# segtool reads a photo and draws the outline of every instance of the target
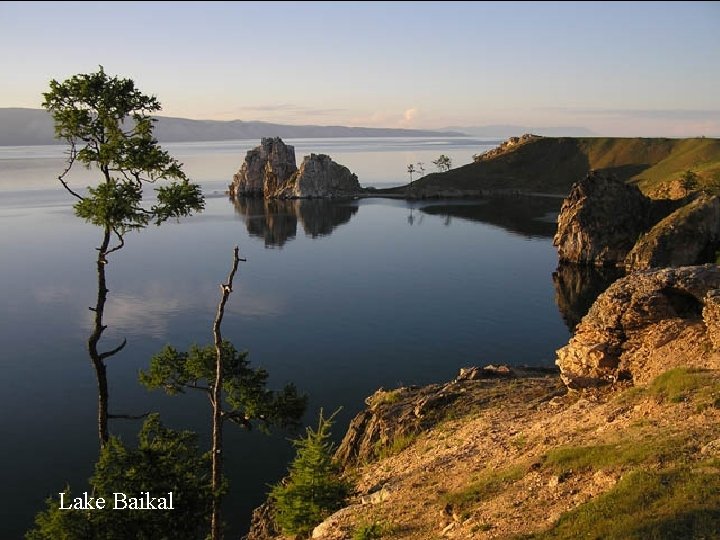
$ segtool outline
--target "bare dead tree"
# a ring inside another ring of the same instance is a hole
[[[234,277],[237,271],[239,262],[246,259],[239,259],[239,249],[237,245],[234,249],[232,267],[226,283],[220,285],[221,295],[213,325],[213,335],[216,354],[215,379],[212,389],[211,399],[213,414],[212,447],[212,483],[213,499],[211,521],[211,540],[218,540],[222,538],[221,508],[221,498],[220,493],[222,481],[222,438],[223,416],[222,398],[223,380],[223,363],[221,326],[224,315],[225,306],[232,291]]]

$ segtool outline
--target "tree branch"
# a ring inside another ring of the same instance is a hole
[[[99,359],[102,361],[108,358],[113,356],[119,352],[125,347],[127,343],[127,339],[123,339],[122,343],[117,347],[109,351],[104,352],[99,355]]]
[[[84,200],[84,198],[69,187],[68,183],[65,181],[65,177],[71,169],[77,156],[77,152],[74,140],[67,139],[71,146],[69,153],[68,162],[66,169],[57,177],[65,189],[73,196],[80,200]]]
[[[122,419],[135,420],[147,418],[151,412],[146,412],[139,415],[117,414],[108,414],[108,419]]]

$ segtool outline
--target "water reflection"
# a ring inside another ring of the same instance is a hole
[[[577,325],[588,311],[599,295],[603,292],[615,281],[624,275],[623,270],[612,267],[601,267],[561,264],[552,275],[553,283],[555,290],[555,300],[563,319],[572,333]]]
[[[513,197],[494,197],[477,201],[430,204],[420,209],[425,214],[445,216],[445,225],[450,225],[452,218],[456,218],[478,222],[488,223],[502,227],[510,232],[530,237],[549,238],[554,235],[556,228],[556,220],[562,203],[562,199],[551,197],[538,197],[517,196]]]
[[[302,225],[305,235],[314,239],[320,237],[329,235],[339,226],[348,222],[358,212],[358,207],[346,202],[318,199],[284,200],[269,200],[254,198],[240,198],[233,201],[236,212],[244,217],[248,233],[252,236],[264,239],[265,247],[282,246],[288,241],[296,237],[298,222]]]

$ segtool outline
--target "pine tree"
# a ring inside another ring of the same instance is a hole
[[[308,534],[318,524],[333,512],[341,507],[348,495],[350,488],[349,484],[341,478],[339,468],[333,457],[334,446],[332,442],[330,432],[335,414],[325,420],[321,409],[317,430],[307,427],[305,437],[292,441],[296,449],[296,456],[289,469],[289,475],[284,481],[273,486],[270,496],[275,505],[274,520],[285,534]]]

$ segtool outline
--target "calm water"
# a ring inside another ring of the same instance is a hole
[[[220,282],[225,279],[236,243],[248,262],[242,264],[226,313],[223,335],[249,352],[253,364],[268,368],[274,386],[292,382],[311,396],[307,422],[316,418],[318,410],[344,407],[335,430],[339,436],[368,395],[380,386],[423,384],[452,378],[462,366],[495,363],[552,365],[555,350],[567,341],[569,330],[558,307],[573,302],[574,293],[555,285],[574,280],[553,278],[558,258],[551,244],[558,199],[408,202],[378,199],[348,201],[232,202],[220,194],[255,140],[238,142],[166,145],[210,194],[204,214],[127,236],[125,249],[113,255],[107,270],[109,289],[104,343],[108,348],[127,337],[127,348],[108,362],[111,412],[133,414],[157,409],[170,427],[196,430],[207,443],[210,410],[203,396],[169,396],[147,392],[136,383],[137,372],[167,342],[183,349],[192,343],[209,343]],[[69,482],[77,492],[83,490],[97,454],[95,377],[85,351],[96,287],[93,259],[100,231],[74,217],[70,198],[55,184],[63,147],[0,148],[0,337],[4,353],[0,359],[5,382],[0,398],[3,476],[0,509],[5,538],[21,537],[48,494],[56,494]],[[445,152],[459,165],[489,147],[476,140],[295,140],[298,160],[309,151],[326,152],[357,173],[363,186],[407,183],[406,164],[431,160]],[[227,427],[227,474],[232,484],[225,511],[235,533],[245,528],[251,508],[262,500],[268,484],[280,478],[293,452],[284,432],[271,437]],[[134,421],[111,421],[111,431],[131,442],[140,425]],[[92,179],[83,172],[73,179],[81,186]]]

